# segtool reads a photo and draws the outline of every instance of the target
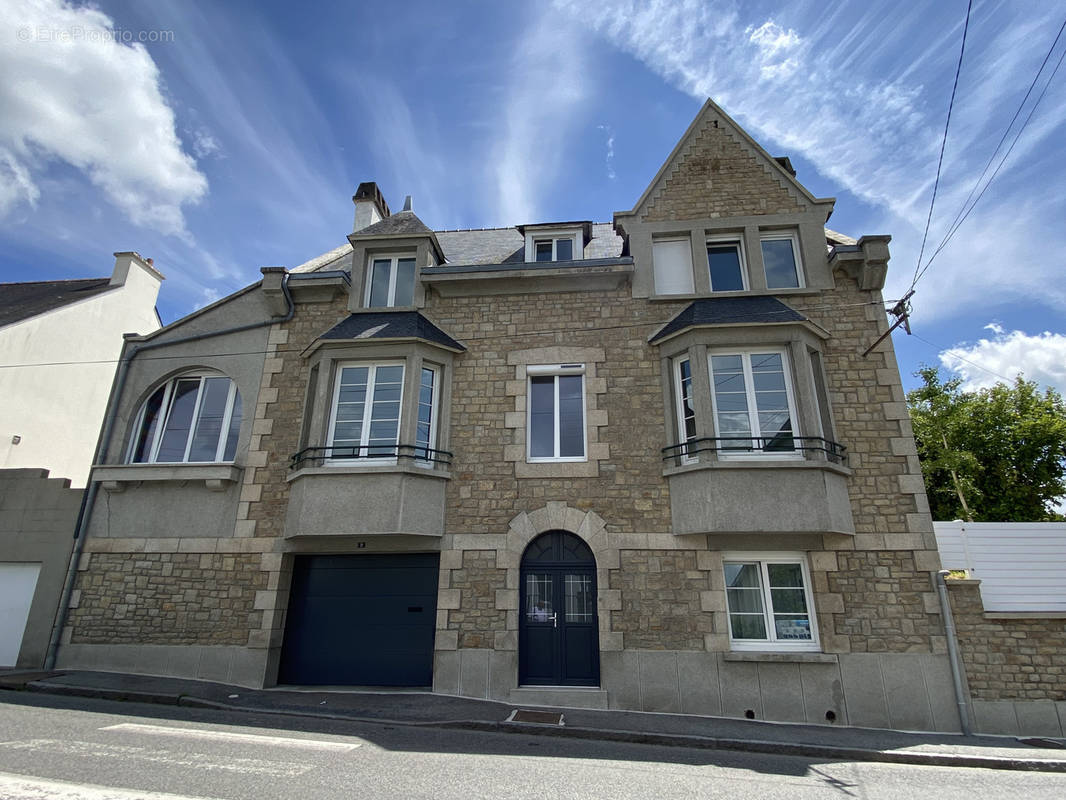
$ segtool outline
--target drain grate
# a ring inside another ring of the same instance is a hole
[[[536,711],[523,709],[515,709],[505,721],[512,722],[543,725],[564,726],[563,713],[554,712]]]

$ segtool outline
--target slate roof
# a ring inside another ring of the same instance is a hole
[[[806,321],[806,317],[775,298],[769,296],[711,298],[696,300],[678,314],[650,339],[650,343],[654,343],[690,327],[722,324],[773,323]]]
[[[112,288],[109,277],[101,278],[34,282],[6,283],[0,285],[0,326],[15,323],[107,291]]]
[[[418,338],[439,344],[460,351],[466,351],[465,347],[447,334],[417,311],[392,311],[353,314],[320,336],[321,339],[399,339]]]
[[[385,218],[376,223],[355,232],[356,236],[375,235],[394,235],[433,234],[432,230],[427,226],[411,211],[401,211]]]

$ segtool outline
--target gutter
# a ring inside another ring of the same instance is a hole
[[[964,736],[973,736],[970,720],[966,691],[960,666],[957,635],[949,600],[945,577],[951,573],[947,570],[939,570],[936,576],[936,581],[946,635],[948,652],[961,729]]]
[[[288,285],[290,273],[286,272],[281,284],[281,291],[288,307],[284,315],[263,321],[178,338],[135,345],[120,361],[112,394],[113,399],[107,411],[92,464],[99,463],[107,449],[114,431],[120,398],[124,390],[130,364],[137,355],[148,350],[242,332],[287,322],[293,318],[295,307]],[[84,548],[88,523],[100,486],[90,471],[87,488],[83,495],[74,533],[75,544],[69,563],[60,604],[57,610],[44,665],[45,670],[54,669],[61,637],[69,615],[69,605],[73,593],[77,570]]]

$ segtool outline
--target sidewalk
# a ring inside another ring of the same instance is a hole
[[[414,691],[253,689],[203,681],[88,671],[44,672],[0,671],[0,689],[283,715],[556,736],[763,753],[837,760],[1066,772],[1066,740],[1036,740],[1007,737],[909,733],[899,731],[773,723],[687,715],[577,709],[523,709],[509,704]]]

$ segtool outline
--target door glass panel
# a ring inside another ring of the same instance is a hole
[[[552,576],[541,574],[527,574],[526,579],[526,612],[528,621],[537,622],[550,622],[553,611],[552,604]]]
[[[564,584],[565,592],[565,622],[586,623],[593,621],[594,601],[591,576],[583,575],[566,575]]]
[[[418,406],[416,440],[417,450],[416,455],[420,458],[429,459],[430,455],[429,451],[434,442],[431,442],[431,436],[434,411],[433,407],[434,385],[436,372],[432,369],[423,367],[421,373]]]

